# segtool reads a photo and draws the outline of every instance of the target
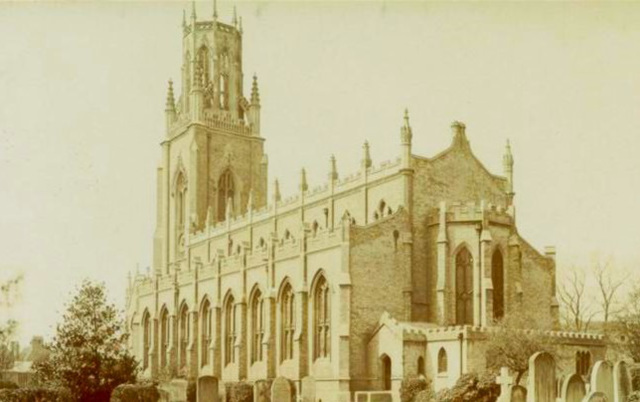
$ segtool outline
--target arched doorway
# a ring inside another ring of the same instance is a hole
[[[381,366],[381,374],[382,380],[383,390],[391,390],[391,379],[392,363],[390,357],[385,354],[380,358]]]
[[[455,281],[456,291],[456,325],[473,325],[473,258],[467,248],[464,248],[457,253],[455,261],[456,271]]]
[[[492,260],[492,273],[493,295],[493,311],[494,319],[497,320],[501,319],[504,315],[504,266],[502,254],[500,250],[496,250],[493,255]]]

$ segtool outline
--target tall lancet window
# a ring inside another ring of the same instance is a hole
[[[149,312],[145,311],[143,315],[142,321],[143,335],[143,370],[146,370],[149,366],[149,357],[151,337],[151,318]]]
[[[251,300],[251,339],[252,343],[251,356],[251,362],[262,361],[262,344],[264,332],[264,305],[262,296],[260,291],[256,290]]]
[[[456,294],[456,325],[473,325],[473,259],[470,252],[465,248],[456,254],[455,263],[455,270],[456,274],[455,278]]]
[[[492,273],[493,295],[493,311],[494,319],[497,320],[501,319],[504,315],[504,270],[503,257],[500,250],[496,250],[493,255],[492,260]]]
[[[281,312],[281,360],[284,361],[293,358],[293,344],[295,329],[295,322],[294,295],[293,290],[290,284],[286,284],[282,292],[280,304]]]
[[[315,337],[315,358],[326,358],[330,356],[330,302],[329,287],[327,282],[324,277],[320,277],[316,285],[314,292],[314,323],[315,329],[314,333]]]
[[[184,251],[184,236],[186,217],[186,202],[187,192],[186,181],[184,175],[180,173],[176,183],[175,210],[176,219],[175,220],[176,229],[175,227],[176,237],[176,250],[179,255],[182,255]]]
[[[227,74],[220,74],[218,83],[219,105],[220,109],[227,110],[229,109],[229,78]]]
[[[228,168],[220,177],[218,184],[218,221],[224,221],[226,218],[226,214],[227,204],[231,201],[230,207],[233,208],[234,195],[235,191],[234,182],[231,172]]]
[[[210,80],[210,70],[209,53],[208,48],[203,44],[198,51],[198,57],[197,61],[198,65],[198,69],[202,75],[202,82],[206,87]]]
[[[168,310],[164,307],[160,315],[160,367],[164,369],[167,365],[167,355],[169,340],[169,317]]]
[[[224,356],[225,366],[235,361],[235,346],[237,329],[236,326],[236,315],[235,302],[233,297],[231,294],[227,299],[224,309],[225,315],[225,328],[224,332],[225,336],[225,347]]]
[[[201,326],[200,330],[201,334],[200,345],[201,365],[204,366],[209,363],[209,345],[211,341],[212,327],[211,312],[212,312],[209,301],[205,300],[202,307],[201,316]]]
[[[182,368],[186,367],[187,349],[189,338],[189,321],[188,323],[189,315],[188,306],[184,303],[180,309],[179,318],[179,367]]]

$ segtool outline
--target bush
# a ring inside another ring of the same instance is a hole
[[[189,381],[187,386],[186,393],[186,401],[189,402],[196,402],[197,400],[197,385],[195,381]]]
[[[432,389],[427,389],[419,392],[415,397],[413,401],[414,402],[433,402],[435,399],[435,395]]]
[[[72,402],[75,400],[68,390],[60,388],[19,388],[15,389],[0,389],[0,402]]]
[[[468,401],[481,402],[495,402],[500,392],[500,386],[495,383],[496,374],[492,371],[486,371],[482,373],[468,373],[461,376],[452,389],[442,389],[436,396],[437,402],[464,402]]]
[[[429,384],[424,376],[414,376],[412,377],[407,377],[402,380],[400,390],[400,398],[402,402],[413,402],[417,394],[421,391],[427,390]]]
[[[633,391],[627,398],[627,402],[640,402],[640,391]]]
[[[16,389],[20,387],[14,382],[6,380],[0,380],[0,389]]]
[[[122,384],[116,387],[111,395],[110,402],[156,402],[160,399],[160,394],[155,383],[143,383],[141,384]]]
[[[227,402],[253,402],[253,386],[246,382],[243,381],[230,383],[225,384],[226,388]]]

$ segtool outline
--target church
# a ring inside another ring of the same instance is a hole
[[[244,91],[242,23],[234,14],[231,24],[220,21],[214,7],[213,19],[199,20],[194,10],[183,22],[181,94],[177,98],[169,81],[165,110],[166,134],[161,140],[162,160],[157,169],[156,229],[153,239],[153,266],[150,273],[130,278],[127,294],[127,323],[131,350],[141,364],[144,377],[157,379],[215,377],[222,383],[290,378],[299,393],[313,387],[314,401],[350,401],[355,392],[385,390],[397,392],[404,377],[421,374],[432,380],[436,390],[453,385],[461,374],[484,368],[482,341],[497,320],[524,305],[542,319],[558,323],[558,303],[555,296],[555,249],[549,246],[542,253],[530,245],[516,229],[514,198],[514,159],[507,141],[500,175],[489,172],[473,154],[464,122],[453,122],[450,128],[451,146],[434,156],[419,155],[412,147],[412,129],[408,112],[398,114],[397,159],[374,165],[366,142],[362,148],[360,169],[347,176],[339,175],[334,157],[327,161],[327,183],[310,189],[304,169],[299,172],[298,192],[283,198],[277,182],[268,179],[269,160],[263,149],[268,133],[261,132],[261,99],[255,75],[248,90]],[[592,360],[605,353],[601,337],[558,333],[559,337]]]

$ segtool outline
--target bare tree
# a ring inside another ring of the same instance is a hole
[[[599,294],[599,303],[603,319],[605,332],[607,328],[608,323],[611,317],[621,312],[621,310],[617,304],[617,295],[619,290],[625,283],[627,279],[627,275],[616,274],[610,258],[604,263],[599,260],[595,263],[592,270],[598,286]]]
[[[586,275],[584,271],[579,271],[575,268],[573,268],[567,278],[559,287],[558,292],[563,309],[563,315],[567,326],[572,329],[579,332],[587,331],[595,314],[596,314],[585,293]]]

